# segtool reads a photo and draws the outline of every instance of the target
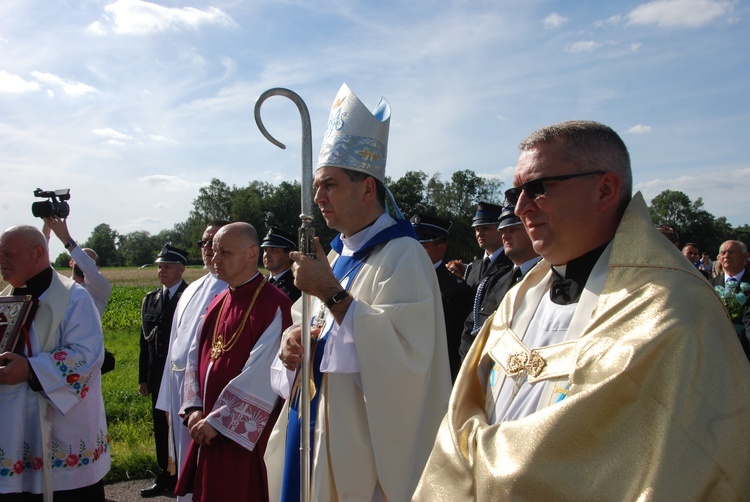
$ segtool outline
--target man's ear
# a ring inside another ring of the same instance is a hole
[[[363,199],[368,202],[377,198],[376,184],[375,180],[372,176],[368,176],[362,183],[363,189]]]
[[[598,185],[598,208],[600,212],[605,212],[610,210],[615,207],[619,207],[621,202],[620,193],[622,186],[622,181],[616,173],[612,172],[607,172],[602,175]]]

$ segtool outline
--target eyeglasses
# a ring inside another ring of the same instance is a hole
[[[547,189],[545,183],[551,181],[562,181],[574,178],[592,175],[604,174],[608,171],[595,171],[565,175],[554,176],[541,178],[526,182],[520,186],[509,189],[505,192],[506,204],[511,205],[516,205],[523,190],[529,199],[534,200],[540,196],[546,194]]]
[[[200,240],[202,241],[198,241],[197,244],[199,248],[211,248],[212,246],[213,241],[211,240]]]

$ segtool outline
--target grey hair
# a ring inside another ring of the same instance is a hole
[[[541,144],[554,142],[558,142],[564,149],[563,160],[571,162],[580,167],[581,172],[601,170],[615,173],[620,177],[622,184],[620,192],[623,210],[632,197],[632,173],[629,154],[626,146],[618,134],[610,127],[597,122],[576,120],[564,122],[547,126],[537,130],[525,138],[518,146],[521,151],[531,150]]]

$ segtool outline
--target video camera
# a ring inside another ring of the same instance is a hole
[[[31,207],[33,216],[42,218],[56,216],[60,218],[65,218],[69,215],[70,211],[69,205],[66,201],[70,199],[70,189],[60,189],[53,191],[43,191],[38,188],[33,192],[35,197],[46,198],[51,200],[39,202],[34,202]]]

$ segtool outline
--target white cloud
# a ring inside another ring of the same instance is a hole
[[[161,190],[171,191],[175,191],[187,189],[192,189],[201,185],[197,183],[190,182],[176,176],[166,175],[150,175],[138,179],[139,182],[147,184],[154,188],[157,188]]]
[[[95,88],[86,84],[72,80],[66,79],[49,73],[34,71],[30,73],[40,82],[52,87],[60,87],[65,94],[74,97],[82,96],[91,93],[96,92]]]
[[[543,22],[545,29],[553,29],[559,27],[567,21],[568,19],[556,13],[552,13],[545,18]]]
[[[128,140],[132,139],[132,136],[127,134],[121,133],[113,129],[109,128],[102,128],[100,129],[96,129],[92,131],[94,134],[112,139],[119,140]]]
[[[39,90],[39,83],[25,80],[19,76],[4,71],[0,71],[0,93],[19,94]]]
[[[727,15],[733,11],[733,2],[724,0],[656,0],[638,6],[628,14],[628,24],[639,25],[655,25],[665,27],[688,27],[693,28],[702,26],[720,17]]]
[[[567,52],[574,53],[591,52],[597,48],[600,44],[594,41],[582,41],[571,44],[566,50]]]
[[[633,134],[647,134],[651,132],[651,126],[639,124],[636,124],[628,129],[626,133]]]
[[[176,143],[176,141],[172,139],[159,135],[148,135],[149,138],[155,141],[160,142],[165,142]]]
[[[177,8],[171,8],[140,0],[117,0],[105,7],[102,19],[91,23],[87,28],[89,32],[98,35],[104,35],[108,33],[136,35],[144,35],[157,32],[176,31],[184,29],[195,29],[204,24],[212,24],[227,27],[233,27],[237,25],[231,17],[218,8],[212,7],[202,10],[191,7]]]

